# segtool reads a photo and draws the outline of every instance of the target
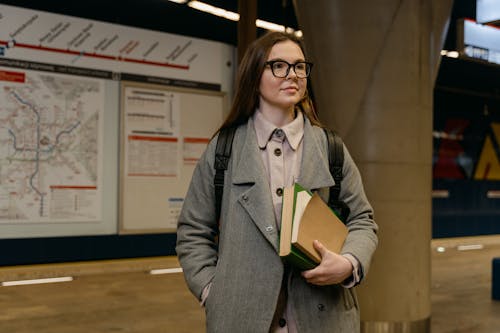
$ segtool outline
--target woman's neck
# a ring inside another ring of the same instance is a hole
[[[258,110],[264,115],[265,118],[273,124],[278,127],[282,127],[293,121],[295,117],[295,113],[293,108],[286,110],[279,108],[274,108],[267,106],[269,107],[262,107]]]

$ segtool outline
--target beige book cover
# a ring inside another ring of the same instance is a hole
[[[318,263],[322,260],[320,256],[313,246],[313,241],[318,240],[329,250],[339,254],[347,236],[348,231],[346,226],[320,197],[317,193],[314,193],[310,200],[309,200],[300,220],[300,224],[298,225],[297,232],[292,232],[292,237],[291,244]]]

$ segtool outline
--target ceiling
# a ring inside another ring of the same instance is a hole
[[[51,12],[129,26],[222,42],[237,46],[237,23],[195,10],[184,4],[178,4],[165,0],[87,0],[83,1],[53,0],[0,0],[4,4]],[[461,82],[474,82],[476,89],[482,90],[486,89],[491,90],[497,84],[499,67],[483,66],[466,61],[456,61],[458,65],[453,67],[441,66],[437,84],[443,83],[443,79],[447,80],[447,85],[461,85]],[[292,0],[257,0],[257,17],[264,20],[294,28],[299,29],[293,6]],[[475,18],[476,0],[454,0],[449,29],[443,49],[456,50],[456,21],[460,18]],[[238,0],[202,0],[203,2],[238,13]],[[465,67],[470,68],[469,73],[463,72]],[[445,63],[454,61],[446,59]],[[258,30],[259,35],[264,30]],[[465,89],[470,90],[468,85]]]
[[[0,3],[84,18],[159,31],[166,32],[227,43],[236,46],[237,42],[237,23],[205,13],[201,12],[186,5],[174,3],[167,0],[123,0],[119,1],[101,0],[70,1],[66,0],[0,0]],[[257,17],[264,20],[294,28],[299,29],[293,6],[292,0],[257,0]],[[456,41],[455,21],[460,17],[475,18],[476,0],[455,0],[451,17],[449,31],[445,47],[448,51],[455,49]],[[203,2],[238,13],[238,0],[202,0]],[[263,33],[260,29],[257,33]]]
[[[226,43],[237,46],[237,22],[231,21],[198,11],[184,4],[179,4],[164,0],[123,0],[119,1],[101,0],[70,1],[66,0],[0,0],[0,3],[66,15],[86,18],[101,21],[194,37]],[[298,29],[298,27],[291,0],[257,0],[257,17],[264,20]],[[238,0],[202,0],[203,2],[238,13]]]

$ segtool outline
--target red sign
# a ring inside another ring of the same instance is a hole
[[[24,83],[25,81],[25,73],[19,72],[6,71],[0,70],[0,81],[8,81],[13,82]]]

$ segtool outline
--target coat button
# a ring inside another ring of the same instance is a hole
[[[324,311],[325,309],[325,308],[324,304],[320,304],[322,303],[318,304],[318,306],[317,306],[319,311]]]
[[[282,152],[280,148],[276,148],[274,151],[274,155],[279,157],[280,156]]]
[[[277,190],[276,188],[276,192],[277,196],[281,197],[283,194],[283,190],[282,188],[278,188]]]
[[[278,323],[281,328],[282,328],[286,326],[286,320],[284,318],[280,318]]]
[[[247,195],[243,195],[242,198],[243,201],[246,202],[247,202],[249,198],[248,197]]]
[[[284,135],[285,134],[283,130],[281,129],[276,129],[275,132],[275,136],[278,138],[282,138]]]

